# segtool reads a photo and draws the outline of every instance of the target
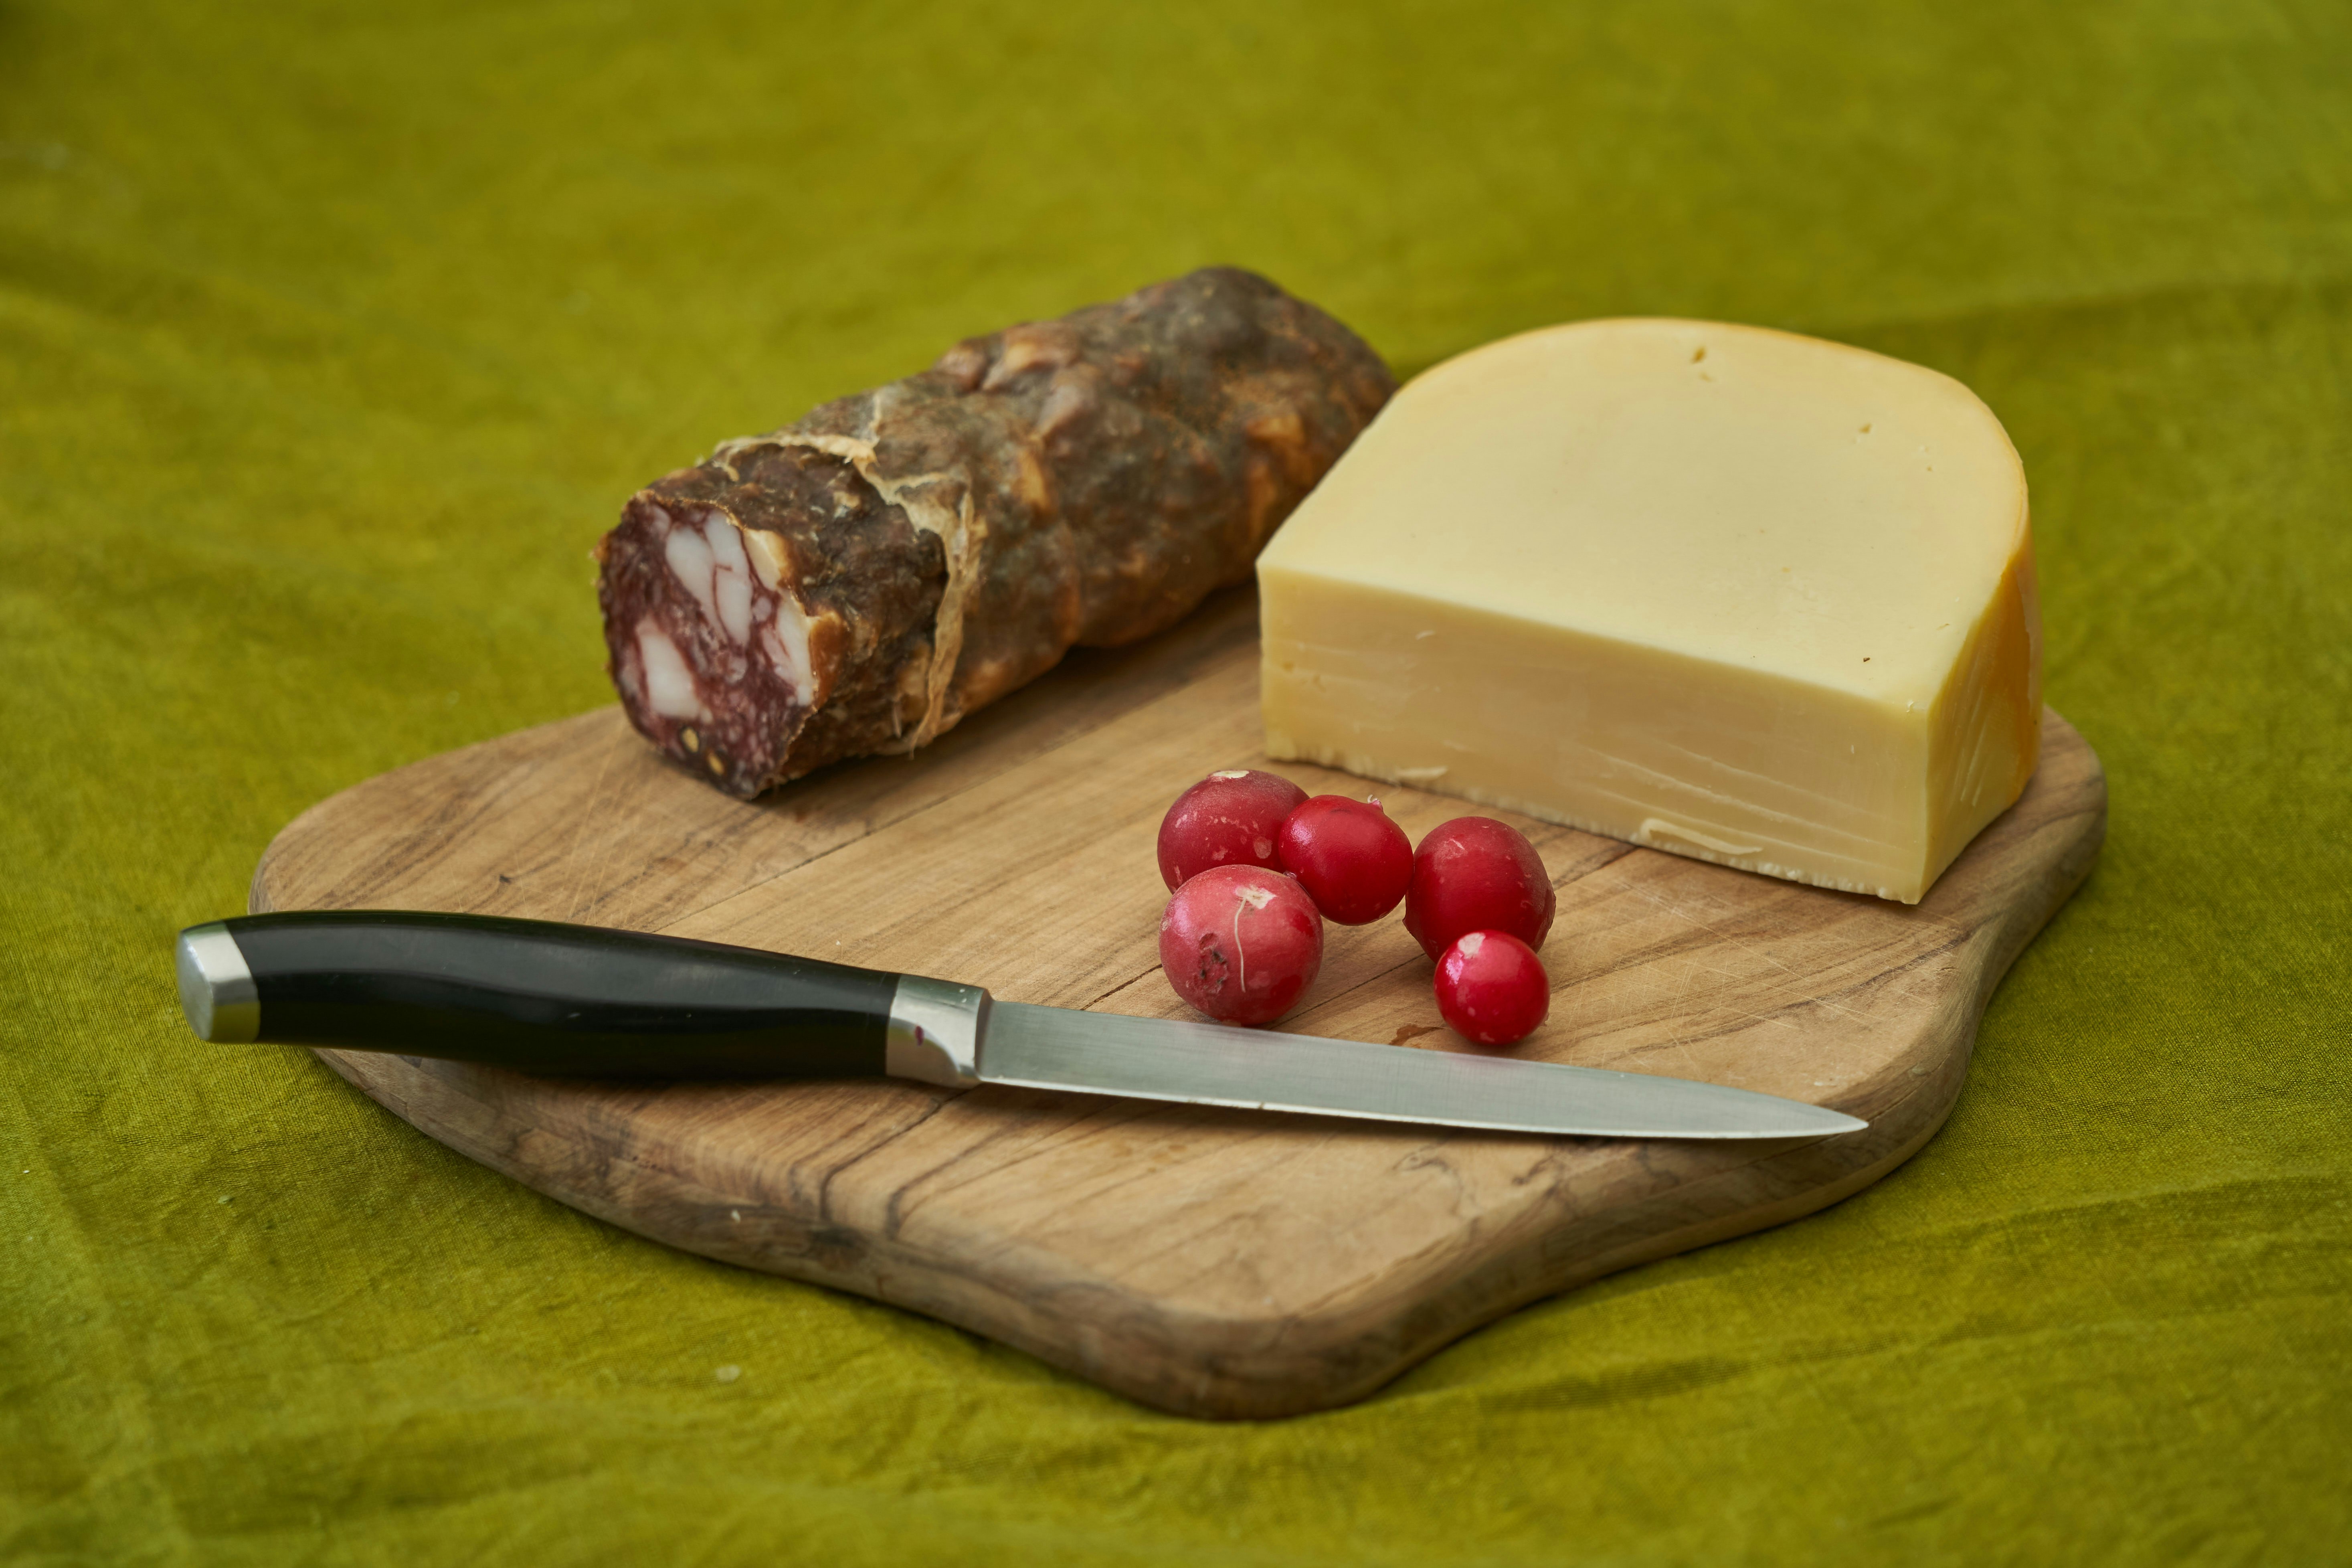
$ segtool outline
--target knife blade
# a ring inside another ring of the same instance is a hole
[[[1153,1100],[1546,1134],[1689,1139],[1820,1137],[1859,1131],[1867,1123],[1823,1107],[1715,1084],[1594,1068],[996,1001],[980,987],[693,940],[551,922],[416,911],[310,911],[242,917],[190,928],[179,935],[176,969],[184,1011],[198,1037],[224,1043],[287,1042],[488,1063],[545,1075],[663,1079],[898,1077],[961,1089],[987,1083]]]

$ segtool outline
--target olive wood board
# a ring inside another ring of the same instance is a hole
[[[1549,1018],[1516,1055],[1725,1083],[1836,1107],[1872,1124],[1835,1139],[1714,1142],[1509,1136],[986,1087],[961,1093],[901,1081],[633,1084],[555,1080],[430,1059],[321,1049],[326,1064],[417,1129],[547,1194],[641,1235],[721,1260],[863,1294],[973,1329],[1155,1407],[1210,1417],[1275,1417],[1355,1401],[1456,1338],[1524,1304],[1622,1268],[1811,1214],[1887,1173],[1934,1134],[1956,1102],[1984,1003],[2012,960],[2090,871],[2105,830],[2105,779],[2082,736],[2046,713],[2038,775],[1914,908],[1789,883],[1497,812],[1530,835],[1558,887],[1558,919],[1542,953],[1555,983]],[[1213,769],[1272,766],[1314,793],[1375,793],[1412,836],[1481,807],[1261,755],[1254,596],[1233,591],[1163,637],[1124,651],[1087,652],[914,755],[841,765],[742,804],[661,760],[608,708],[403,766],[320,803],[277,836],[254,875],[251,909],[405,908],[554,919],[720,941],[982,984],[1000,998],[1141,1016],[1189,1016],[1158,970],[1156,827],[1172,797]],[[1473,1049],[1439,1021],[1428,961],[1395,916],[1364,928],[1328,927],[1322,973],[1284,1028],[1423,1049]]]

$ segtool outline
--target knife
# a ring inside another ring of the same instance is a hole
[[[979,987],[699,941],[560,923],[429,911],[310,911],[249,916],[191,927],[179,935],[176,973],[184,1012],[198,1037],[222,1043],[281,1041],[484,1063],[549,1076],[659,1079],[898,1077],[960,1089],[985,1083],[1187,1103],[1537,1133],[1682,1139],[1800,1138],[1857,1131],[1867,1123],[1825,1108],[1723,1086],[1632,1073],[997,1001]]]

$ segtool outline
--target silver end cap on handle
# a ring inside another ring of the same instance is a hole
[[[189,1025],[199,1038],[215,1043],[248,1044],[258,1037],[260,1015],[256,984],[241,951],[225,923],[214,922],[185,929],[178,939],[176,959],[177,984],[182,1005]]]

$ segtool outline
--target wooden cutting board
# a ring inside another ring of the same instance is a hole
[[[1873,1124],[1840,1139],[1736,1144],[1495,1136],[989,1088],[961,1094],[901,1083],[629,1085],[553,1081],[433,1060],[321,1050],[327,1064],[421,1131],[542,1192],[644,1236],[730,1262],[857,1292],[972,1328],[1157,1407],[1211,1417],[1276,1417],[1356,1400],[1458,1336],[1521,1305],[1617,1269],[1809,1214],[1885,1175],[1937,1131],[1958,1095],[1979,1015],[2000,974],[2089,871],[2104,834],[2105,780],[2083,738],[2048,714],[2039,775],[1915,909],[1793,885],[1520,818],[1559,886],[1559,917],[1543,954],[1557,984],[1549,1019],[1517,1055],[1726,1083],[1834,1106]],[[279,834],[255,873],[253,910],[373,907],[484,912],[671,932],[980,984],[1002,998],[1146,1016],[1187,1016],[1157,971],[1155,829],[1169,801],[1212,769],[1260,765],[1255,598],[1237,592],[1139,648],[1083,656],[915,756],[839,766],[743,805],[658,760],[610,708],[407,765],[326,800]],[[1395,918],[1363,929],[1330,928],[1323,973],[1286,1028],[1428,1049],[1471,1049],[1439,1023],[1426,960]],[[1388,809],[1413,837],[1472,807],[1381,786]],[[1309,793],[1368,793],[1362,780],[1283,763]]]

